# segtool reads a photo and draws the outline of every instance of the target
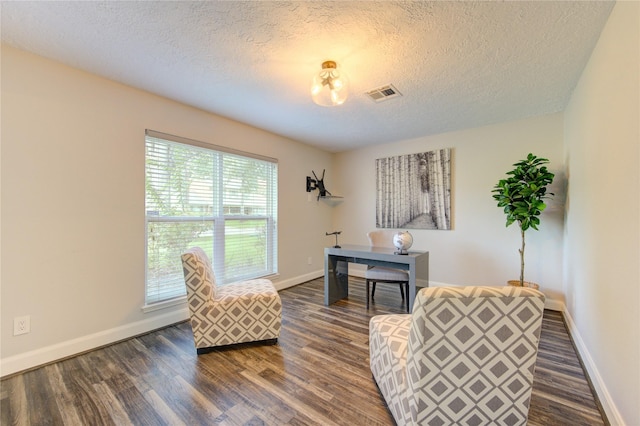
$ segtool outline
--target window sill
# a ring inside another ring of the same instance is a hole
[[[180,297],[160,302],[151,304],[145,304],[141,309],[143,313],[148,313],[168,308],[179,305],[183,305],[186,306],[186,295]]]
[[[187,307],[187,296],[185,295],[179,297],[156,303],[143,305],[141,309],[144,314],[156,311],[161,310],[180,305]],[[269,275],[265,276],[255,279],[267,279],[272,280],[279,277],[279,273]],[[218,285],[222,286],[225,284],[220,284]]]

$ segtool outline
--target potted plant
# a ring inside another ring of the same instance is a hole
[[[547,193],[547,186],[553,182],[554,174],[548,171],[546,165],[550,161],[545,158],[541,158],[529,153],[526,159],[513,164],[514,169],[506,173],[508,177],[499,181],[493,188],[493,197],[497,202],[498,207],[503,208],[506,218],[506,227],[517,222],[521,233],[521,248],[519,249],[521,266],[519,281],[509,282],[509,284],[522,286],[527,285],[524,279],[525,232],[531,228],[537,230],[540,223],[540,214],[546,207],[544,200],[555,194]]]

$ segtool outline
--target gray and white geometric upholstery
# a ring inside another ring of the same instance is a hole
[[[370,366],[375,380],[394,418],[399,425],[449,425],[453,424],[476,425],[496,424],[503,425],[525,425],[527,419],[545,299],[542,293],[533,288],[510,287],[439,287],[422,289],[417,295],[412,314],[374,316],[370,322]]]
[[[210,262],[204,251],[198,247],[193,247],[181,255],[187,293],[187,298],[195,344],[198,353],[204,353],[206,348],[256,341],[278,339],[281,327],[282,307],[281,299],[271,281],[266,279],[258,279],[217,286]]]

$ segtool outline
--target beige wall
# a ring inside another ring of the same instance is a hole
[[[640,236],[640,106],[639,66],[640,60],[640,2],[617,2],[575,90],[565,114],[566,162],[570,182],[568,199],[565,256],[565,290],[569,318],[576,341],[612,423],[632,425],[637,424],[640,418]]]
[[[259,130],[81,72],[5,46],[2,51],[1,252],[1,375],[186,318],[184,307],[142,314],[144,270],[144,128],[155,130],[280,158],[280,275],[275,284],[281,288],[322,273],[322,247],[331,243],[324,231],[342,230],[341,241],[366,244],[366,231],[375,228],[374,159],[447,147],[453,148],[453,231],[413,230],[414,248],[431,251],[431,279],[434,284],[497,285],[518,275],[518,229],[504,227],[504,217],[491,198],[491,188],[511,165],[530,151],[549,158],[557,178],[553,190],[557,195],[544,215],[541,231],[528,233],[527,278],[540,284],[555,308],[563,308],[566,302],[569,326],[612,424],[633,424],[640,416],[640,315],[640,178],[638,170],[640,145],[638,84],[640,3],[618,1],[565,112],[383,145],[334,155]],[[304,190],[305,175],[327,168],[327,188],[345,199],[334,205],[310,198]],[[12,337],[12,319],[21,315],[32,315],[32,333]]]
[[[558,174],[552,190],[558,196],[549,202],[549,209],[543,213],[540,231],[527,232],[525,279],[540,283],[551,304],[557,307],[562,303],[562,263],[564,180],[562,114],[550,115],[371,147],[336,155],[335,170],[339,183],[338,192],[345,196],[345,201],[335,209],[334,227],[343,231],[343,240],[367,245],[366,233],[375,227],[375,204],[376,200],[375,159],[392,156],[416,153],[442,148],[452,148],[452,205],[453,227],[452,231],[436,230],[409,230],[414,238],[413,249],[430,251],[430,280],[432,284],[465,285],[506,285],[506,280],[519,278],[520,262],[518,251],[520,244],[520,233],[516,225],[506,228],[504,215],[493,200],[491,190],[517,160],[524,159],[529,152],[550,159],[550,169]]]
[[[330,154],[290,140],[64,66],[33,55],[2,46],[2,147],[1,170],[2,200],[1,339],[2,375],[186,318],[185,304],[143,315],[145,263],[144,176],[144,133],[146,128],[279,158],[279,276],[273,281],[281,288],[321,275],[323,266],[324,231],[331,228],[331,208],[324,203],[308,202],[304,178],[314,170],[327,169],[327,184],[331,183],[332,167]],[[13,317],[31,315],[31,333],[13,337]]]

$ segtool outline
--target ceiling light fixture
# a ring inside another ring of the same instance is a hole
[[[315,103],[322,106],[335,106],[343,104],[347,98],[348,94],[348,79],[344,72],[338,70],[336,62],[332,61],[326,61],[322,63],[322,69],[313,79],[311,90],[312,98]]]

